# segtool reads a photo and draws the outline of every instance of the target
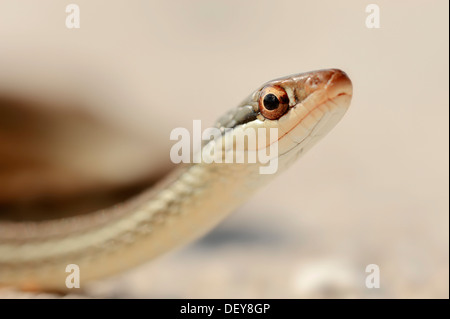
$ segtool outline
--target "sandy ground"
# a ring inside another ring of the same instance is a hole
[[[349,74],[354,84],[354,96],[350,111],[333,132],[291,169],[261,191],[206,237],[127,273],[104,281],[83,286],[83,290],[65,297],[207,298],[295,298],[326,297],[449,298],[448,132],[448,1],[379,2],[381,29],[368,29],[365,25],[365,1],[281,1],[276,3],[267,1],[178,1],[170,3],[97,1],[80,1],[81,29],[66,30],[64,4],[57,1],[0,1],[0,93],[44,99],[50,98],[77,101],[80,107],[152,144],[151,163],[137,161],[132,176],[167,163],[170,130],[180,126],[190,128],[194,118],[210,124],[224,111],[240,102],[250,91],[265,81],[288,74],[329,67],[341,68]],[[379,289],[365,288],[366,268],[370,263],[380,266],[381,284]],[[0,289],[0,298],[59,297],[51,294],[32,294]],[[121,163],[124,176],[134,159],[125,157]]]

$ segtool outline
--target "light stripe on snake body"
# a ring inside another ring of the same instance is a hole
[[[236,108],[222,116],[215,125],[224,132],[220,138],[204,144],[203,150],[207,150],[209,143],[218,143],[229,134],[236,136],[248,128],[278,128],[278,172],[274,174],[259,174],[260,163],[197,163],[181,165],[154,187],[126,203],[87,215],[47,221],[17,223],[9,222],[0,223],[0,285],[64,290],[67,264],[79,264],[83,283],[123,271],[148,260],[176,246],[187,243],[201,236],[218,224],[223,218],[246,200],[261,186],[284,170],[331,130],[343,116],[350,104],[352,93],[352,84],[345,72],[335,69],[328,69],[299,74],[278,79],[267,83],[256,90]]]

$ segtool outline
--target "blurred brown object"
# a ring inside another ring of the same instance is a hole
[[[147,187],[165,173],[166,169],[155,170],[150,167],[138,178],[130,178],[125,174],[110,174],[111,168],[122,171],[129,165],[126,157],[120,157],[120,152],[131,152],[129,145],[141,144],[140,147],[149,147],[142,141],[137,141],[136,137],[74,106],[56,107],[41,102],[16,99],[8,96],[0,96],[0,220],[36,220],[57,218],[86,213],[112,205],[129,197]]]

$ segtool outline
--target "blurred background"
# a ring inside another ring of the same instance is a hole
[[[277,77],[323,68],[341,68],[347,72],[355,85],[352,106],[340,124],[316,147],[202,239],[121,275],[88,285],[69,297],[206,298],[449,298],[449,283],[448,84],[448,1],[375,1],[380,9],[380,29],[370,29],[365,26],[367,1],[206,1],[47,1],[0,0],[0,220],[38,219],[45,213],[49,219],[88,211],[118,202],[141,190],[169,169],[170,130],[177,127],[191,128],[193,118],[212,124],[223,112],[235,106],[260,84]],[[72,2],[80,6],[80,29],[66,29],[66,6]],[[377,264],[380,268],[380,289],[369,289],[365,287],[366,265]],[[0,297],[59,297],[51,294],[32,294],[1,288]]]

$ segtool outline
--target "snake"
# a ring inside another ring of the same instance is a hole
[[[260,188],[284,171],[328,133],[341,119],[349,107],[352,96],[352,83],[347,74],[339,69],[323,69],[283,77],[265,83],[252,92],[243,102],[220,117],[213,127],[221,133],[203,142],[197,154],[201,154],[200,160],[180,164],[149,189],[124,202],[88,214],[48,220],[28,221],[0,221],[0,286],[13,287],[30,290],[66,290],[67,265],[77,265],[82,283],[90,282],[128,270],[170,250],[198,239],[212,229]],[[252,152],[268,151],[272,145],[277,145],[277,152],[269,159],[277,161],[276,172],[262,175],[261,168],[269,165],[260,161],[211,161],[212,148],[223,151],[221,156],[237,150],[236,139],[247,131],[277,129],[276,139],[253,145],[248,141],[239,151],[248,156]]]

